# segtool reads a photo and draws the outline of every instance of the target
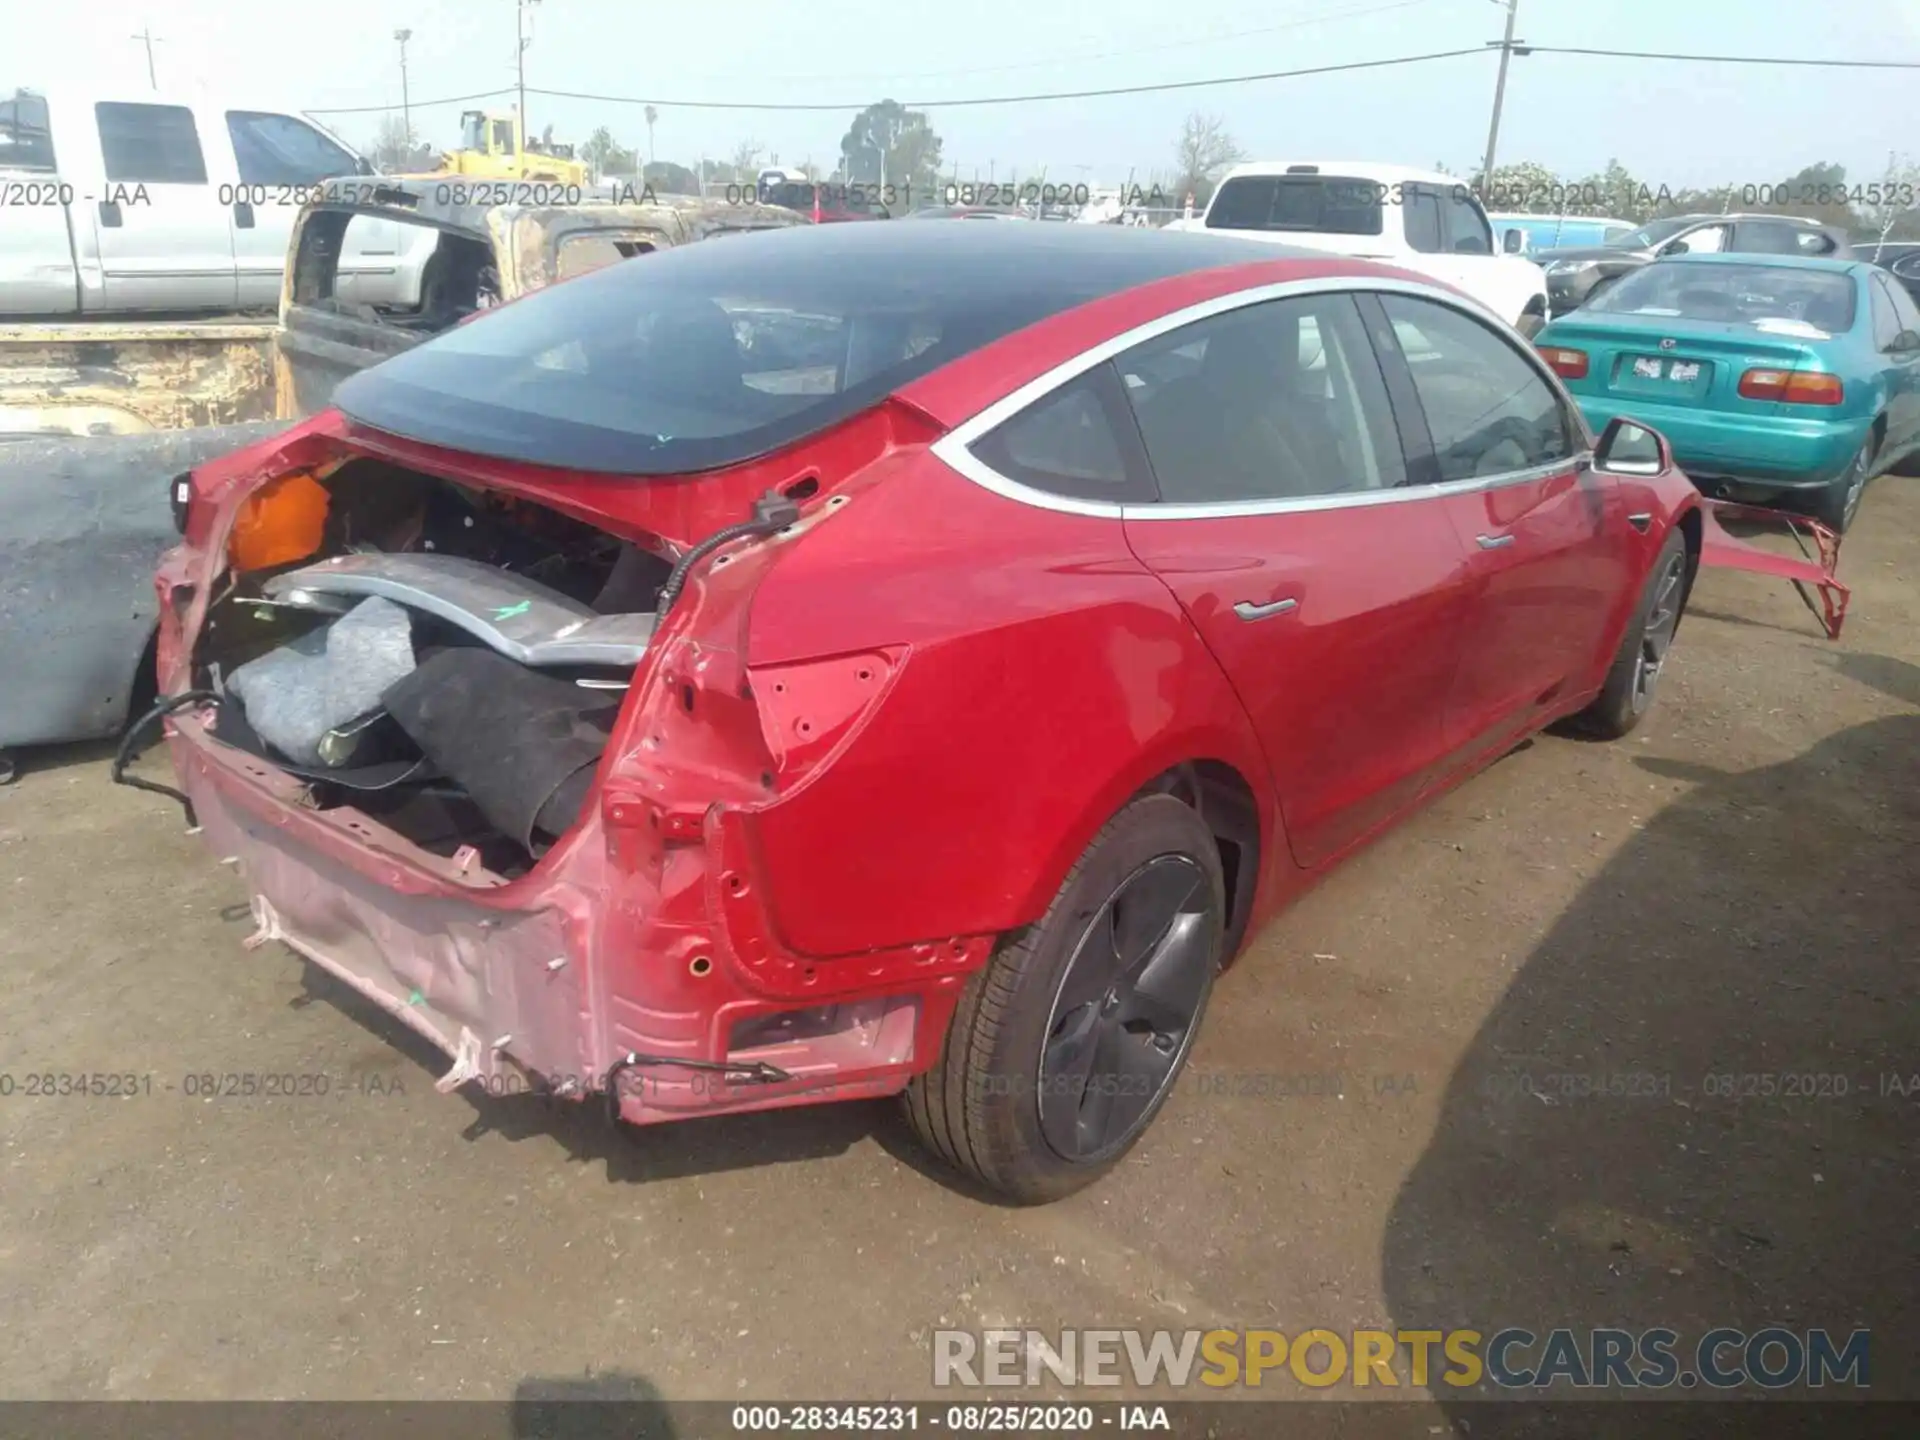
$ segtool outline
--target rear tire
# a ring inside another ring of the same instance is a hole
[[[1839,534],[1845,534],[1856,519],[1862,498],[1872,473],[1873,463],[1879,447],[1879,437],[1876,433],[1868,435],[1843,478],[1818,493],[1810,508],[1814,517]]]
[[[1569,720],[1569,730],[1597,739],[1618,739],[1632,731],[1652,708],[1660,676],[1689,593],[1688,561],[1683,535],[1676,526],[1668,534],[1651,569],[1639,603],[1610,668],[1601,693],[1589,707]]]
[[[1113,1168],[1138,1141],[1171,1093],[1193,1044],[1222,956],[1227,907],[1220,858],[1212,835],[1192,808],[1170,795],[1154,794],[1134,799],[1099,831],[1038,923],[1006,937],[965,989],[935,1065],[910,1083],[904,1097],[906,1115],[921,1141],[951,1166],[1012,1200],[1029,1205],[1057,1200],[1088,1185]]]

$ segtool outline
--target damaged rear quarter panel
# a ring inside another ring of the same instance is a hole
[[[760,862],[761,903],[784,943],[803,954],[833,956],[1006,931],[1036,919],[1094,833],[1144,783],[1185,760],[1212,759],[1235,768],[1258,796],[1269,790],[1265,763],[1242,708],[1167,589],[1132,556],[1118,520],[1037,509],[991,494],[924,454],[902,460],[903,473],[856,496],[844,511],[773,568],[754,598],[750,657],[756,679],[769,669],[866,652],[902,654],[885,692],[841,751],[743,821]],[[1263,833],[1273,825],[1270,804],[1261,803]],[[775,706],[786,724],[805,718]]]

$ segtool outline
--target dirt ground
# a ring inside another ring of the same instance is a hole
[[[1920,783],[1920,480],[1876,486],[1842,564],[1858,593],[1846,640],[1829,644],[1785,585],[1721,571],[1702,577],[1651,722],[1614,747],[1544,737],[1441,801],[1345,868],[1263,934],[1222,986],[1181,1090],[1129,1163],[1095,1189],[1044,1211],[1005,1209],[964,1192],[920,1159],[890,1106],[863,1104],[615,1134],[595,1111],[434,1092],[439,1057],[284,949],[244,952],[246,896],[162,799],[110,786],[99,750],[36,756],[0,803],[0,1073],[134,1072],[155,1088],[131,1099],[0,1097],[0,1397],[506,1398],[532,1384],[619,1373],[677,1399],[930,1395],[930,1329],[942,1326],[1352,1327],[1622,1325],[1872,1328],[1875,1396],[1919,1396],[1920,1100],[1883,1093],[1883,1076],[1920,1073]],[[189,1098],[187,1076],[241,1072],[328,1074],[328,1097]],[[1652,1098],[1517,1094],[1518,1076],[1609,1073],[1665,1077]],[[1727,1097],[1711,1076],[1828,1075],[1811,1096]],[[1342,1072],[1341,1094],[1262,1079]]]

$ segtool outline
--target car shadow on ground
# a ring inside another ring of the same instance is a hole
[[[646,1377],[626,1371],[602,1371],[581,1376],[528,1377],[517,1384],[510,1408],[512,1440],[677,1440],[681,1433],[670,1414],[660,1407],[665,1397]]]
[[[1920,885],[1920,715],[1899,714],[1850,728],[1786,762],[1738,773],[1643,757],[1640,768],[1693,783],[1607,864],[1532,952],[1452,1075],[1435,1132],[1398,1196],[1383,1243],[1384,1288],[1398,1329],[1530,1330],[1667,1327],[1679,1332],[1681,1369],[1692,1369],[1692,1343],[1712,1327],[1828,1329],[1842,1345],[1854,1329],[1870,1329],[1872,1398],[1920,1398],[1920,1375],[1910,1362],[1920,1339],[1920,1232],[1913,1203],[1920,1183],[1920,993]],[[1920,669],[1885,657],[1841,656],[1839,669],[1899,700],[1920,705]],[[1494,1396],[1488,1385],[1450,1390],[1436,1370],[1433,1392],[1479,1436],[1505,1431],[1521,1414],[1465,1402]],[[1629,1413],[1597,1429],[1590,1416],[1559,1433],[1649,1433]],[[1700,1386],[1640,1396],[1684,1399],[1711,1392]],[[1523,1398],[1576,1398],[1565,1382]],[[1523,1369],[1541,1358],[1538,1344],[1513,1353]],[[1754,906],[1756,876],[1771,899]]]
[[[1730,611],[1718,611],[1690,604],[1686,613],[1688,619],[1705,619],[1727,624],[1788,634],[1803,635],[1815,640],[1822,639],[1818,620],[1809,612],[1801,612],[1796,621],[1788,620],[1777,621],[1756,618]]]

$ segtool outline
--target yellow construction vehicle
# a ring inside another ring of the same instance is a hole
[[[574,146],[557,144],[548,137],[527,143],[517,110],[494,112],[470,110],[461,115],[461,147],[443,156],[443,170],[447,173],[499,179],[527,179],[585,186],[590,180],[590,166],[575,157]]]

